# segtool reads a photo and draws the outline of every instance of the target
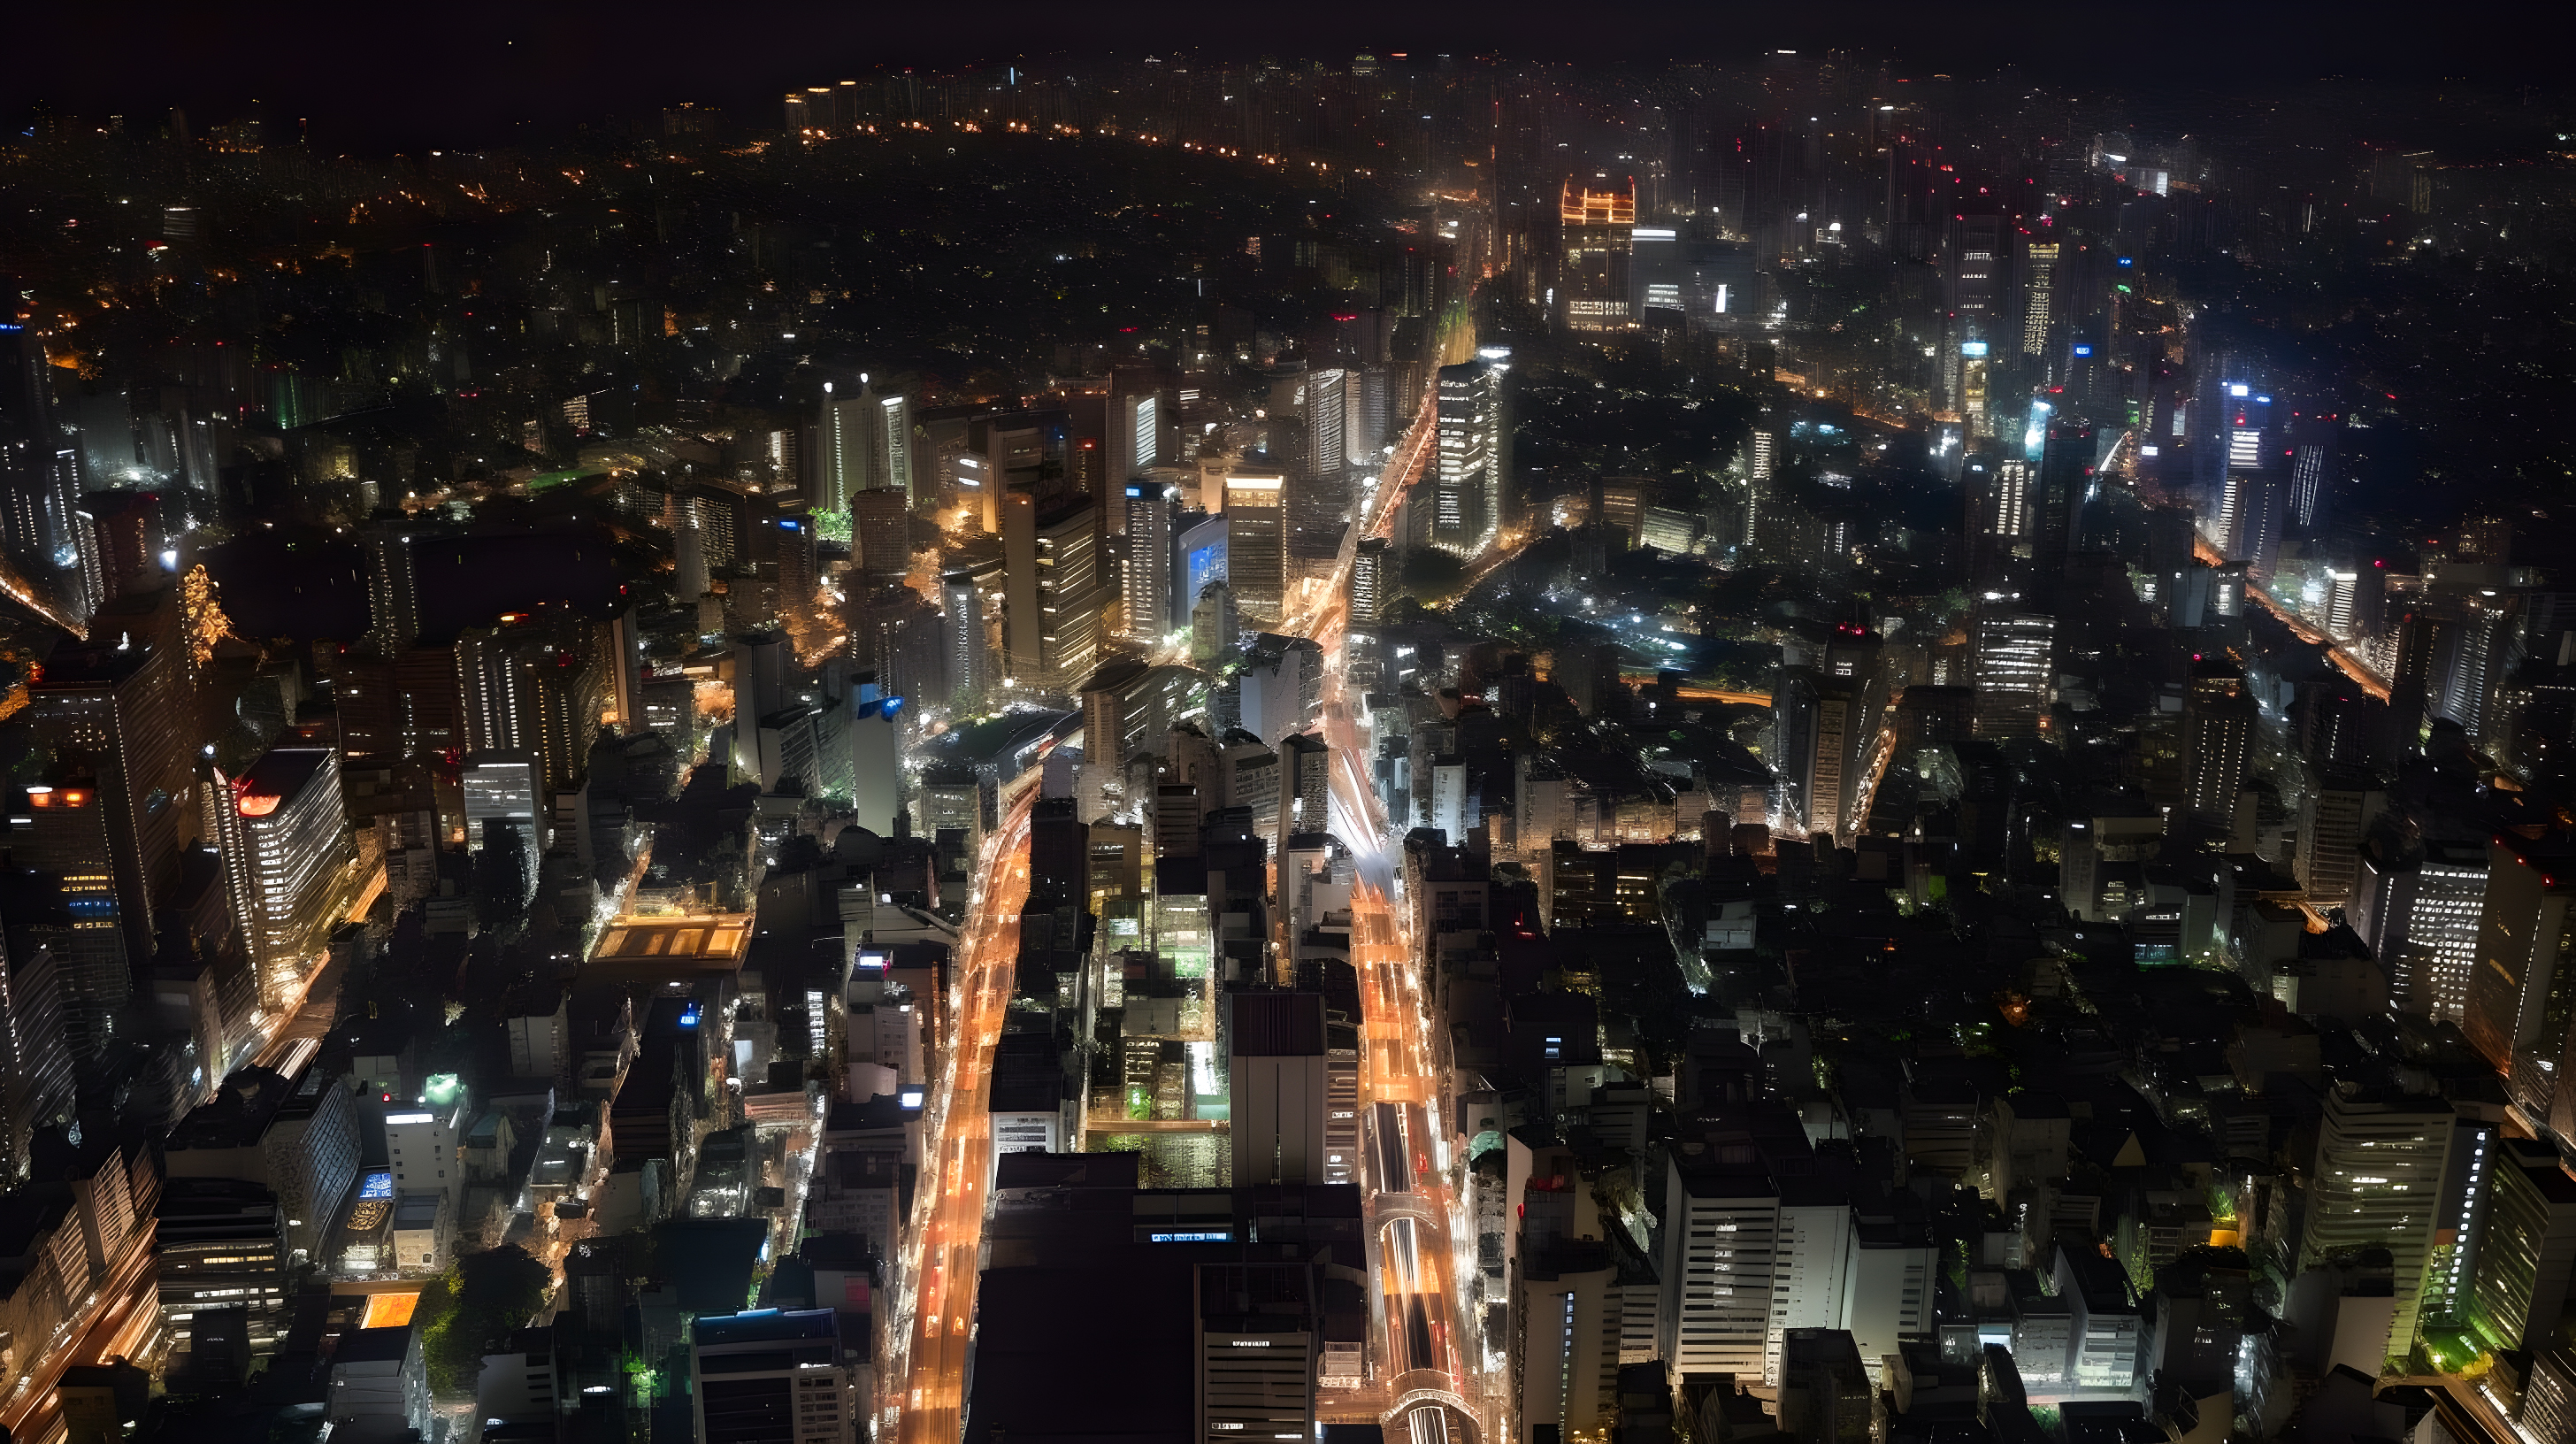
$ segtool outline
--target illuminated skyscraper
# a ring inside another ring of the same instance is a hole
[[[1283,507],[1284,475],[1237,471],[1225,478],[1224,509],[1227,532],[1227,579],[1236,605],[1248,616],[1265,620],[1279,618],[1285,601],[1285,531]]]
[[[2392,1006],[2408,1013],[2458,1023],[2464,1019],[2471,979],[2479,954],[2480,922],[2489,876],[2489,851],[2484,841],[2465,843],[2427,839],[2419,856],[2374,842],[2363,847],[2346,905],[2347,919],[2388,970]]]
[[[537,761],[530,752],[474,752],[463,758],[460,777],[469,847],[479,852],[494,844],[497,829],[505,829],[517,835],[522,872],[519,902],[532,898],[543,841],[537,818],[545,800]]]
[[[2349,642],[2380,636],[2386,625],[2386,587],[2383,570],[2376,565],[2330,564],[2327,568],[2327,595],[2322,622],[2323,630],[2331,636]]]
[[[2345,1082],[2326,1090],[2296,1267],[2303,1271],[2349,1249],[2385,1248],[2391,1256],[2397,1302],[2383,1354],[2402,1354],[2412,1347],[2430,1261],[2444,1223],[2442,1202],[2459,1120],[2450,1102],[2437,1096],[2406,1095],[2392,1086]]]
[[[2385,786],[2375,774],[2348,768],[2311,768],[2300,802],[2295,870],[2302,887],[2314,898],[2329,904],[2349,896],[2361,859],[2360,844],[2371,823],[2387,806]]]
[[[1052,410],[1007,413],[973,418],[966,423],[963,445],[951,458],[960,500],[968,506],[971,525],[988,533],[1000,533],[1005,504],[1013,494],[1024,492],[1036,497],[1042,509],[1061,505],[1077,491],[1072,482],[1075,464],[1071,422],[1065,412]]]
[[[1350,585],[1348,626],[1365,634],[1381,625],[1395,579],[1390,571],[1390,553],[1386,538],[1363,538],[1356,544]]]
[[[91,642],[66,641],[47,654],[41,673],[30,682],[27,714],[36,741],[59,765],[95,779],[96,803],[107,846],[75,871],[113,874],[116,913],[128,959],[138,964],[152,958],[157,930],[155,910],[178,880],[182,846],[199,831],[187,814],[194,783],[188,752],[188,683],[173,601],[165,593],[153,604],[140,597],[104,613]]]
[[[2025,235],[2023,255],[2026,279],[2020,349],[2024,355],[2038,356],[2047,354],[2050,330],[2054,320],[2054,293],[2060,246],[2053,236],[2031,236]]]
[[[1000,563],[988,563],[985,567],[950,573],[943,578],[942,608],[948,658],[949,706],[962,711],[981,708],[995,678],[985,591],[999,580]]]
[[[2223,482],[2217,542],[2227,560],[2246,562],[2249,579],[2258,586],[2269,581],[2277,563],[2285,513],[2285,477],[2275,471],[2231,465]]]
[[[825,382],[814,486],[808,492],[809,506],[818,514],[840,510],[859,492],[883,489],[898,490],[913,499],[913,421],[910,397],[900,394],[878,395],[863,374],[856,394],[836,395],[831,382]]]
[[[1436,455],[1429,485],[1434,510],[1429,533],[1435,544],[1466,557],[1482,553],[1498,528],[1502,509],[1501,406],[1499,375],[1493,364],[1480,358],[1440,368],[1438,375]]]
[[[1006,497],[1003,516],[1004,556],[1008,600],[1005,616],[1006,650],[1012,677],[1022,686],[1069,694],[1097,666],[1101,604],[1095,540],[1095,507],[1085,498],[1044,510],[1037,496],[1022,490]]]
[[[435,524],[404,517],[388,517],[366,522],[359,536],[365,555],[370,617],[370,637],[385,656],[396,656],[420,637],[421,627],[415,548]]]
[[[2196,664],[2184,698],[2182,756],[2185,805],[2193,815],[2222,822],[2232,819],[2251,761],[2258,717],[2256,704],[2246,688],[2242,674],[2231,662],[2215,658]]]
[[[2037,733],[2039,718],[2048,705],[2055,619],[2045,614],[1996,612],[1978,615],[1973,633],[1976,698],[1976,731],[1979,736],[2028,736]]]
[[[2326,486],[2328,448],[2319,442],[2297,446],[2292,457],[2288,507],[2289,523],[2304,532],[2317,524]]]
[[[1108,475],[1113,482],[1130,479],[1145,468],[1162,464],[1162,430],[1169,417],[1159,391],[1150,387],[1151,373],[1128,370],[1113,373],[1108,410]]]
[[[1997,430],[1991,404],[1992,343],[1974,329],[1966,329],[1957,345],[1959,361],[1956,406],[1969,433],[1976,436],[1992,436]]]
[[[48,948],[37,946],[14,952],[0,940],[0,1188],[12,1187],[30,1177],[31,1142],[35,1129],[68,1119],[76,1091],[71,1057],[65,1044],[54,961]]]
[[[335,918],[336,884],[343,867],[353,859],[343,818],[337,748],[283,747],[271,749],[236,779],[212,767],[213,801],[209,806],[236,925],[250,955],[263,1007],[274,1009],[292,1004],[325,955],[323,946]]]
[[[1774,716],[1775,740],[1771,752],[1780,776],[1780,808],[1785,825],[1800,832],[1831,837],[1844,822],[1845,780],[1856,729],[1863,725],[1857,690],[1819,677],[1808,668],[1791,668],[1784,672]]]
[[[1284,517],[1288,555],[1303,562],[1336,555],[1351,497],[1347,471],[1348,423],[1345,371],[1335,369],[1300,371],[1273,380],[1268,410],[1271,427],[1271,458],[1284,474]]]
[[[1637,321],[1631,310],[1630,268],[1633,252],[1636,211],[1634,179],[1623,177],[1614,183],[1602,176],[1600,189],[1570,176],[1561,188],[1559,217],[1561,232],[1557,299],[1568,327],[1582,332],[1629,330]]]
[[[57,410],[42,340],[10,318],[0,321],[0,551],[39,590],[49,590],[56,575],[77,570],[77,452]]]
[[[63,1041],[83,1070],[99,1063],[122,1027],[130,1031],[129,1007],[135,994],[135,970],[130,961],[114,862],[116,847],[110,828],[115,809],[101,793],[95,774],[58,768],[49,781],[27,786],[29,814],[13,820],[13,832],[25,840],[13,849],[13,861],[57,878],[69,926],[26,927],[28,945],[49,948],[59,986]]]
[[[467,751],[516,750],[537,757],[540,777],[548,789],[567,787],[583,773],[610,691],[597,663],[597,626],[586,618],[559,611],[549,614],[512,614],[498,628],[469,630],[455,645]]]
[[[2557,1341],[2557,1323],[2568,1295],[2571,1270],[2576,1270],[2576,1178],[2570,1178],[2551,1143],[2529,1139],[2499,1138],[2484,1156],[2492,1175],[2490,1210],[2473,1264],[2472,1287],[2478,1332],[2497,1349],[2541,1349]]]
[[[2490,1065],[2507,1075],[2510,1098],[2534,1122],[2550,1118],[2571,1019],[2576,1019],[2576,899],[2576,858],[2562,848],[2529,842],[2508,831],[2491,838],[2489,872],[2480,915],[2475,960],[2468,978],[2461,1027],[2466,1039]]]
[[[1162,637],[1170,628],[1172,545],[1173,488],[1137,478],[1124,486],[1123,529],[1126,543],[1124,559],[1119,563],[1119,593],[1122,604],[1122,636],[1148,644]]]

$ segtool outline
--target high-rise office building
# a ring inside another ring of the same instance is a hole
[[[1231,1057],[1229,1091],[1233,1177],[1243,1186],[1325,1182],[1329,1072],[1323,995],[1305,992],[1240,992],[1229,995],[1228,1037]]]
[[[421,628],[415,549],[427,524],[405,517],[387,517],[368,522],[361,528],[360,539],[364,553],[370,617],[369,637],[385,655],[396,655],[420,636]]]
[[[855,1444],[865,1404],[859,1397],[857,1376],[845,1358],[835,1309],[807,1310],[760,1309],[729,1316],[699,1316],[690,1325],[690,1381],[698,1444]]]
[[[1125,554],[1120,562],[1119,591],[1122,608],[1122,635],[1132,641],[1151,645],[1170,630],[1173,511],[1177,505],[1174,488],[1139,478],[1124,485],[1124,520]]]
[[[2022,233],[2023,314],[2019,349],[2027,356],[2047,355],[2052,326],[2062,319],[2055,314],[2055,285],[2061,248],[2053,233],[2038,235]]]
[[[2085,505],[2093,483],[2095,433],[2088,425],[2058,424],[2047,427],[2036,478],[2037,500],[2031,543],[2033,575],[2043,597],[2054,598],[2062,586],[2074,552],[2081,547]]]
[[[2313,530],[2327,510],[2328,481],[2327,476],[2329,447],[2321,442],[2307,442],[2294,448],[2291,462],[2286,511],[2289,525],[2303,532]]]
[[[1184,511],[1175,520],[1171,582],[1172,625],[1176,628],[1187,628],[1199,595],[1209,582],[1229,577],[1229,524],[1226,516]],[[1222,483],[1217,483],[1217,505],[1222,505]]]
[[[1855,729],[1861,726],[1859,690],[1818,676],[1808,668],[1787,669],[1777,690],[1778,704],[1774,713],[1774,765],[1779,769],[1781,810],[1784,824],[1801,832],[1830,837],[1845,824],[1846,780]]]
[[[794,663],[792,647],[783,631],[766,630],[739,634],[728,641],[732,661],[733,741],[731,764],[737,774],[758,778],[765,788],[776,784],[782,762],[776,755],[764,754],[762,733],[767,720],[792,705],[789,685]]]
[[[69,1119],[75,1100],[74,1069],[64,1034],[56,972],[50,949],[38,942],[16,949],[0,938],[0,1188],[13,1187],[29,1178],[34,1131]]]
[[[1251,617],[1267,620],[1280,618],[1285,602],[1286,561],[1285,556],[1284,476],[1276,472],[1237,471],[1226,476],[1223,492],[1227,532],[1226,553],[1227,580],[1236,606]]]
[[[1499,374],[1491,363],[1481,358],[1438,369],[1435,454],[1428,485],[1432,510],[1428,532],[1434,544],[1467,557],[1482,553],[1499,526],[1503,508],[1502,441],[1503,426]]]
[[[1661,1354],[1675,1373],[1726,1372],[1744,1380],[1763,1377],[1773,1309],[1775,1248],[1780,1212],[1780,1190],[1765,1166],[1691,1158],[1676,1152],[1667,1161],[1667,1207],[1661,1264],[1662,1300],[1658,1329]]]
[[[1331,748],[1321,735],[1299,732],[1283,738],[1279,749],[1282,765],[1283,834],[1326,832],[1329,822]]]
[[[1316,1275],[1307,1265],[1292,1261],[1202,1263],[1195,1268],[1195,1440],[1207,1444],[1249,1439],[1306,1440],[1318,1437],[1316,1389],[1324,1351],[1321,1301],[1316,1295]]]
[[[2576,1438],[2576,1350],[2561,1342],[2533,1355],[2523,1385],[2520,1408],[2515,1417],[2515,1437],[2555,1443]],[[2418,172],[2417,183],[2429,191],[2429,177]]]
[[[1977,572],[1982,577],[1994,577],[2001,563],[2028,537],[2034,525],[2032,514],[2036,500],[2029,461],[2009,457],[1990,466],[1982,462],[1969,462],[1966,476],[1972,513],[1972,537],[1977,544]]]
[[[986,595],[1000,589],[1003,565],[998,561],[946,574],[942,586],[942,625],[948,664],[949,706],[960,712],[978,711],[989,697],[996,675]]]
[[[1348,425],[1345,372],[1336,367],[1319,370],[1297,370],[1273,380],[1268,411],[1272,430],[1271,459],[1284,473],[1283,504],[1287,554],[1303,562],[1336,556],[1351,498],[1348,476]]]
[[[137,961],[148,964],[151,957],[131,958],[117,882],[116,845],[111,826],[113,811],[92,773],[57,768],[47,781],[27,785],[28,814],[12,820],[14,833],[25,840],[13,850],[13,861],[52,876],[58,882],[67,925],[28,930],[31,945],[39,940],[51,952],[59,984],[62,1040],[83,1070],[96,1066],[118,1035],[135,1031],[130,1007],[136,992]]]
[[[2383,570],[2375,564],[2341,563],[2327,566],[2327,595],[2321,628],[2331,636],[2351,643],[2380,635],[2386,626],[2386,591]]]
[[[847,735],[850,742],[853,815],[857,824],[884,838],[896,835],[896,817],[902,806],[900,762],[900,717],[907,699],[893,695],[864,698],[855,690],[848,701],[852,711]]]
[[[2230,466],[2222,486],[2216,543],[2227,560],[2245,562],[2250,581],[2260,586],[2270,580],[2277,565],[2286,509],[2286,478],[2275,470]]]
[[[389,1163],[396,1198],[429,1194],[441,1198],[452,1214],[461,1209],[465,1194],[465,1129],[470,1120],[465,1100],[452,1075],[440,1075],[437,1094],[420,1099],[418,1107],[389,1111],[383,1119]]]
[[[1779,1382],[1781,1427],[1806,1444],[1868,1444],[1874,1434],[1871,1425],[1874,1390],[1851,1331],[1811,1327],[1786,1330]]]
[[[2055,618],[2039,613],[1991,612],[1978,615],[1973,634],[1976,699],[1976,730],[1979,736],[2029,736],[2037,733],[2039,719],[2048,705]]]
[[[2360,866],[2362,840],[2374,819],[2387,807],[2385,786],[2376,774],[2349,768],[2311,767],[2300,802],[2295,872],[2304,890],[2329,905],[2348,896]]]
[[[2437,1235],[2445,1225],[2442,1205],[2459,1118],[2448,1101],[2438,1096],[2408,1095],[2390,1086],[2345,1082],[2326,1090],[2310,1181],[2309,1198],[2297,1256],[2298,1270],[2314,1267],[2345,1250],[2385,1248],[2392,1258],[2397,1304],[2383,1355],[2401,1354],[2412,1345]]]
[[[2212,658],[2195,665],[2185,693],[2182,720],[2183,799],[2191,815],[2223,822],[2232,820],[2252,759],[2259,712],[2239,669],[2222,658]]]
[[[1212,661],[1236,643],[1243,629],[1232,589],[1221,577],[1205,584],[1193,609],[1191,623],[1191,658],[1199,662]]]
[[[1515,1382],[1517,1417],[1534,1438],[1540,1429],[1553,1429],[1559,1439],[1606,1437],[1618,1419],[1618,1378],[1623,1295],[1608,1247],[1597,1240],[1551,1237],[1540,1243],[1525,1238],[1517,1255],[1510,1306],[1509,1374]]]
[[[1156,665],[1131,659],[1106,662],[1082,685],[1081,704],[1085,727],[1084,742],[1087,758],[1114,767],[1143,752],[1159,749],[1172,727],[1203,707],[1207,681],[1205,674],[1179,665]]]
[[[2554,1126],[2555,1080],[2576,1011],[2576,945],[2570,942],[2576,919],[2567,904],[2576,899],[2576,855],[2501,832],[2488,845],[2487,897],[2478,913],[2478,958],[2471,968],[2459,1027],[2472,1047],[2506,1078],[2506,1090],[2530,1122]]]
[[[908,491],[882,486],[850,494],[852,564],[859,573],[862,587],[878,587],[901,582],[911,569],[913,558],[909,532],[911,500]]]
[[[255,1353],[273,1349],[287,1291],[288,1261],[278,1197],[267,1187],[247,1180],[179,1177],[166,1181],[154,1212],[159,1301],[165,1335],[173,1344],[173,1373],[184,1375],[201,1327],[210,1340],[220,1332],[211,1326],[224,1310],[240,1309],[248,1347]]]
[[[1100,609],[1095,507],[1084,498],[1046,509],[1032,492],[1016,492],[1006,499],[1003,530],[1007,604],[1005,615],[1006,650],[1012,677],[1020,686],[1070,694],[1095,669],[1100,649]]]
[[[569,786],[584,772],[609,692],[598,664],[597,623],[568,612],[551,609],[544,613],[506,615],[498,627],[461,633],[455,649],[467,751],[519,751],[536,757],[543,784],[550,790]]]
[[[1000,534],[1009,497],[1024,492],[1035,496],[1042,510],[1066,504],[1080,490],[1074,483],[1075,461],[1071,421],[1064,411],[1010,412],[971,418],[950,459],[959,501],[967,505],[971,523],[985,533]]]
[[[2558,1339],[2558,1326],[2576,1264],[2576,1177],[2571,1177],[2551,1142],[2499,1137],[2482,1158],[2491,1176],[2487,1215],[2472,1267],[2473,1316],[2478,1334],[2494,1349],[2542,1349]]]
[[[1362,538],[1355,547],[1348,599],[1348,627],[1363,634],[1371,633],[1382,624],[1394,583],[1388,541],[1384,538]]]
[[[534,755],[523,751],[468,753],[461,761],[460,774],[468,847],[478,851],[486,844],[491,824],[500,823],[518,830],[532,865],[541,841],[537,829],[537,819],[544,793],[540,766]]]
[[[862,491],[894,489],[913,499],[913,421],[910,397],[900,394],[878,394],[863,374],[856,394],[836,394],[834,383],[826,382],[820,419],[814,483],[807,491],[809,506],[817,515],[840,510]]]
[[[2392,1006],[2409,1013],[2457,1023],[2463,1019],[2470,979],[2478,956],[2479,923],[2490,869],[2487,843],[2428,839],[2411,848],[2382,838],[2361,843],[2346,903],[2346,919],[2387,970]]]
[[[96,816],[108,846],[73,871],[112,874],[116,918],[128,960],[140,966],[153,956],[157,931],[156,909],[177,883],[183,844],[199,830],[188,814],[194,781],[189,754],[188,680],[174,601],[163,593],[150,607],[137,597],[103,614],[90,642],[66,641],[55,647],[28,686],[28,716],[36,744],[61,768],[94,781]],[[138,607],[132,626],[126,625],[124,607]]]
[[[1575,331],[1626,331],[1637,322],[1632,310],[1630,266],[1633,260],[1636,200],[1634,179],[1601,177],[1589,182],[1569,176],[1561,187],[1558,216],[1560,227],[1556,301],[1566,324]]]
[[[30,583],[45,592],[61,592],[57,579],[76,570],[79,555],[76,535],[79,484],[76,448],[60,417],[50,381],[51,371],[40,336],[14,321],[0,321],[0,550]]]
[[[214,789],[209,807],[235,924],[248,950],[263,1007],[274,1009],[293,1004],[326,955],[323,947],[336,916],[339,876],[355,856],[347,838],[339,786],[338,748],[277,747],[264,754],[236,779],[210,766]]]
[[[1128,369],[1112,372],[1107,423],[1109,450],[1106,473],[1114,481],[1133,477],[1145,469],[1163,464],[1163,433],[1170,420],[1169,410],[1150,372]]]

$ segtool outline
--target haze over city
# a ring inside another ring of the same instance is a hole
[[[2575,92],[2526,18],[2251,7],[1539,6],[1481,7],[849,7],[58,8],[28,19],[0,136],[0,1437],[35,1444],[1225,1444],[2576,1444],[2576,548]]]

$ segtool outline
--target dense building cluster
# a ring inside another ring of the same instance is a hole
[[[0,347],[0,1439],[845,1444],[874,1439],[1796,1441],[1800,1444],[2576,1443],[2576,593],[2564,589],[2564,442],[2499,422],[2565,394],[2539,318],[2566,301],[2572,152],[2401,94],[2385,122],[2423,145],[2315,141],[2338,85],[2206,116],[1835,53],[1624,73],[1427,55],[1251,65],[1167,54],[1067,67],[885,72],[793,90],[759,117],[692,105],[507,151],[335,157],[258,111],[211,127],[39,108],[2,144]]]

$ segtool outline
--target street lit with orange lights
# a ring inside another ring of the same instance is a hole
[[[1363,1004],[1362,1096],[1368,1117],[1401,1119],[1401,1139],[1370,1140],[1372,1167],[1363,1173],[1375,1248],[1374,1311],[1382,1327],[1382,1344],[1369,1389],[1323,1409],[1327,1417],[1375,1418],[1416,1438],[1496,1438],[1498,1419],[1484,1393],[1483,1349],[1464,1325],[1469,1315],[1461,1285],[1473,1262],[1462,1263],[1459,1240],[1471,1240],[1440,1106],[1445,1062],[1433,1049],[1443,1030],[1434,1026],[1414,940],[1392,900],[1397,886],[1393,831],[1367,769],[1368,739],[1356,721],[1345,686],[1349,584],[1358,538],[1388,536],[1403,489],[1419,477],[1436,438],[1436,388],[1431,390],[1351,526],[1318,608],[1281,628],[1313,638],[1325,649],[1324,736],[1332,748],[1330,830],[1351,852],[1358,874],[1351,901],[1351,953]]]
[[[885,1377],[898,1386],[881,1400],[884,1424],[894,1437],[917,1444],[955,1440],[961,1433],[991,1149],[988,1089],[991,1062],[1014,985],[1018,919],[1029,888],[1029,819],[1037,788],[1023,789],[981,851],[964,941],[939,1021],[946,1059],[923,1119],[924,1175],[908,1233],[912,1242],[894,1290],[897,1302]]]

